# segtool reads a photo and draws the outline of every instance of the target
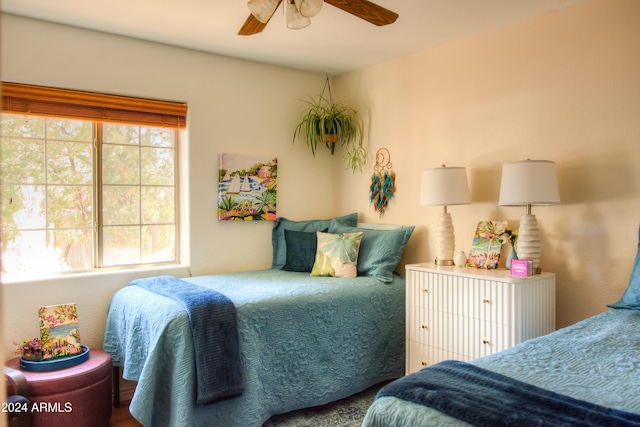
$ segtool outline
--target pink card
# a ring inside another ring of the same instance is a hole
[[[533,267],[533,261],[529,260],[511,260],[511,275],[519,277],[527,277],[532,275]]]

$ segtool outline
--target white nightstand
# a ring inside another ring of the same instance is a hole
[[[555,331],[555,273],[544,273],[524,278],[511,277],[509,270],[490,270],[450,266],[437,266],[433,263],[406,265],[406,373],[408,374],[447,359],[469,361],[513,346],[525,340]]]

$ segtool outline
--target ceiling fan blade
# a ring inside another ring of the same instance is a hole
[[[266,27],[266,23],[263,23],[258,20],[252,15],[250,14],[238,33],[238,35],[244,35],[244,36],[256,34],[262,32],[265,27]]]
[[[395,22],[399,15],[396,13],[371,2],[366,0],[325,0],[325,2],[364,20],[378,26],[383,26]]]
[[[269,19],[266,23],[262,23],[251,14],[250,14],[238,33],[238,35],[244,35],[244,36],[256,34],[262,32],[266,26],[273,15],[273,13]],[[278,0],[278,3],[275,9],[277,9],[283,0]]]

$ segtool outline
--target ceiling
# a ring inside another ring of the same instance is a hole
[[[396,23],[383,27],[375,26],[328,4],[313,18],[310,26],[300,30],[287,30],[284,17],[284,4],[279,7],[263,32],[252,36],[236,35],[249,14],[245,0],[2,0],[1,7],[3,12],[188,48],[309,71],[337,74],[392,59],[537,16],[582,2],[587,0],[373,0],[379,5],[399,13]]]

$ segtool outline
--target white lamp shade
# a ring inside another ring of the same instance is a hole
[[[249,0],[247,5],[252,15],[259,21],[263,23],[267,23],[273,14],[275,10],[278,5],[278,0]]]
[[[502,172],[499,203],[500,206],[556,205],[560,203],[560,198],[556,173],[555,162],[543,160],[527,160],[517,162],[507,163],[503,165]]]
[[[322,7],[325,0],[295,0],[295,3],[298,9],[300,14],[305,17],[310,18],[318,14]]]
[[[470,195],[467,181],[466,170],[464,167],[441,167],[439,168],[431,168],[423,170],[422,176],[421,189],[420,204],[424,206],[441,206],[470,204]]]

